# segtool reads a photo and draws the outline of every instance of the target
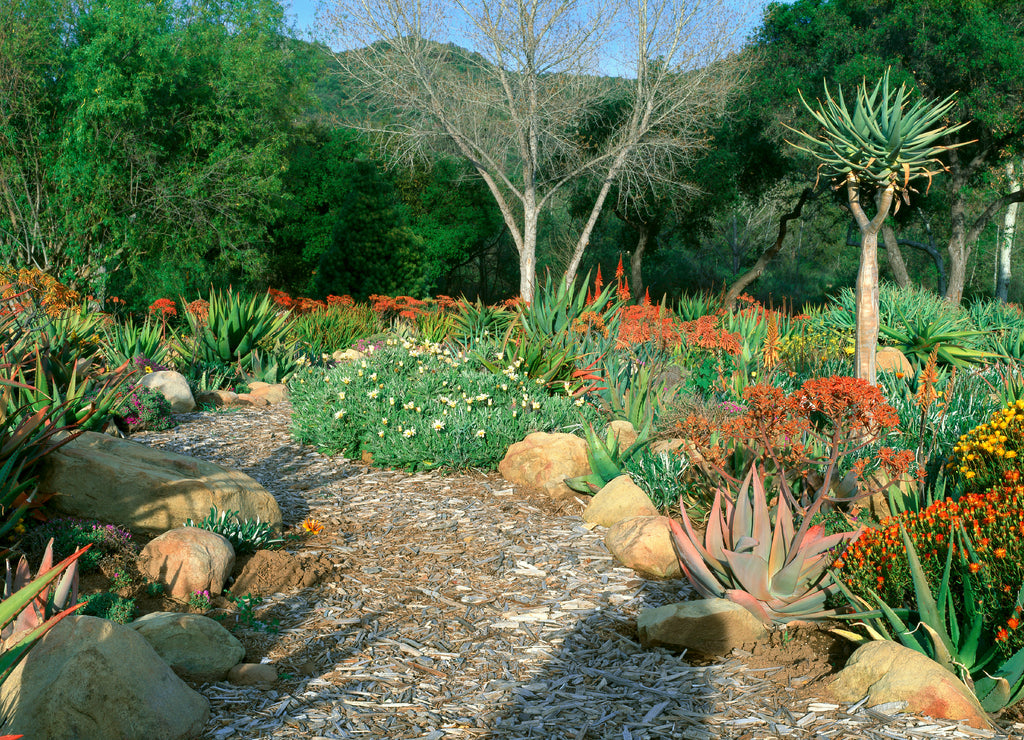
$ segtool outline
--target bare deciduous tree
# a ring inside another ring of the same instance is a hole
[[[585,175],[598,178],[601,185],[572,250],[565,279],[572,281],[613,183],[625,190],[649,187],[678,176],[678,169],[707,145],[707,123],[722,112],[728,96],[742,78],[742,65],[733,53],[742,24],[736,7],[747,0],[384,0],[325,0],[319,15],[343,73],[362,87],[375,111],[389,113],[359,125],[380,134],[393,153],[453,152],[467,159],[487,185],[507,225],[519,255],[521,296],[533,300],[539,217],[571,181]],[[583,134],[597,115],[612,132],[597,139]],[[471,49],[463,53],[452,41]]]

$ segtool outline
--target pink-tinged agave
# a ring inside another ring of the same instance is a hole
[[[682,570],[699,593],[706,598],[725,598],[743,606],[766,624],[783,624],[792,620],[820,619],[835,615],[835,610],[825,610],[826,597],[834,588],[828,569],[844,543],[856,537],[856,533],[842,533],[826,536],[820,525],[809,526],[809,515],[799,530],[795,528],[791,509],[784,496],[779,496],[773,524],[763,485],[755,466],[751,467],[734,504],[721,488],[717,492],[702,544],[683,508],[682,523],[672,521],[673,540]]]

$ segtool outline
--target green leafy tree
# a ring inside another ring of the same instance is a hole
[[[347,294],[362,301],[372,294],[421,296],[424,291],[422,256],[422,240],[408,227],[404,209],[390,181],[384,176],[374,161],[358,160],[347,165],[347,193],[335,211],[330,245],[321,256],[314,282],[314,292],[320,296]]]
[[[293,120],[304,101],[306,73],[287,38],[281,6],[272,0],[187,0],[180,2],[124,0],[63,4],[45,0],[18,0],[15,29],[0,46],[0,66],[32,93],[0,143],[7,174],[0,194],[7,208],[0,215],[0,249],[10,261],[39,264],[74,285],[102,290],[109,275],[118,269],[129,274],[120,283],[142,282],[158,264],[203,262],[214,271],[258,275],[263,267],[259,249],[281,185],[280,174]],[[35,49],[45,42],[57,42],[38,58],[17,56],[19,48]]]

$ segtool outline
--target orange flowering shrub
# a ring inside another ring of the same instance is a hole
[[[692,321],[680,322],[688,346],[711,352],[723,352],[729,355],[735,355],[739,353],[741,348],[740,342],[741,338],[738,333],[730,333],[720,326],[721,313],[713,315],[706,315]]]
[[[873,444],[888,430],[899,423],[898,416],[877,387],[856,378],[832,376],[807,380],[798,390],[788,394],[775,386],[761,384],[748,387],[743,394],[744,408],[717,428],[699,415],[692,415],[679,425],[681,433],[694,444],[706,473],[723,479],[730,485],[737,485],[753,461],[768,466],[772,481],[796,508],[807,509],[828,492],[843,460]],[[908,459],[888,450],[882,456],[890,463],[889,475],[905,472],[898,467],[910,464]],[[808,478],[812,471],[817,471],[820,481],[810,485]],[[853,467],[862,473],[865,461]]]
[[[412,320],[425,311],[426,302],[407,296],[401,296],[393,297],[377,295],[371,295],[369,298],[372,310],[383,319],[403,318]]]
[[[8,302],[17,297],[16,303],[24,306],[27,301],[35,301],[50,317],[55,317],[67,309],[78,307],[82,301],[81,295],[37,268],[24,268],[16,270],[12,267],[0,267],[0,281],[2,297]],[[13,307],[15,311],[21,308]]]
[[[653,341],[664,347],[678,348],[683,340],[682,326],[671,313],[666,313],[663,308],[646,302],[638,305],[624,306],[619,309],[620,322],[617,348],[622,349],[637,344]]]
[[[965,495],[958,500],[941,500],[920,512],[909,512],[881,521],[879,528],[866,530],[846,550],[833,566],[844,584],[860,596],[869,598],[869,590],[874,590],[885,603],[898,607],[913,599],[913,590],[906,553],[900,533],[901,524],[912,540],[933,593],[937,593],[950,547],[951,532],[963,527],[974,547],[973,555],[952,544],[953,557],[967,564],[968,576],[998,647],[1008,655],[1024,646],[1024,631],[1020,630],[1021,609],[1018,605],[1018,595],[1024,582],[1024,485],[1017,484],[1021,476],[1015,472],[1007,474],[1006,480],[982,493]],[[963,568],[953,567],[950,580],[962,577]],[[963,593],[963,586],[953,582],[952,593]]]
[[[209,302],[203,299],[196,299],[186,304],[185,308],[186,312],[195,318],[198,324],[205,324],[209,314]]]
[[[148,312],[150,316],[156,316],[163,321],[178,315],[176,305],[172,299],[162,298],[153,302],[149,307]]]

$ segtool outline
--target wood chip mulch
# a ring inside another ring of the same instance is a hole
[[[679,653],[639,646],[634,623],[640,609],[685,599],[690,593],[685,583],[645,581],[611,560],[601,537],[580,519],[581,505],[566,510],[518,491],[496,474],[418,474],[376,469],[292,443],[289,433],[289,403],[268,408],[183,415],[173,431],[137,434],[132,439],[243,471],[261,483],[279,501],[287,529],[312,516],[325,524],[324,532],[288,550],[329,565],[329,574],[313,587],[266,597],[256,611],[255,626],[231,625],[247,649],[247,659],[272,662],[282,677],[272,688],[239,687],[223,682],[196,686],[213,705],[204,738],[350,738],[639,740],[649,738],[766,740],[773,738],[1004,738],[1024,736],[1024,724],[996,733],[899,713],[899,707],[838,706],[805,698],[771,680],[771,670],[746,668],[741,655],[715,664],[690,665]]]

